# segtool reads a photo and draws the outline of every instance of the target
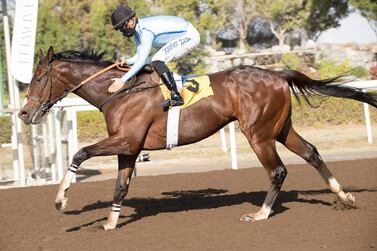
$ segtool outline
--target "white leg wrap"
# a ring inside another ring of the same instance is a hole
[[[75,172],[71,171],[71,167],[72,168],[76,170],[77,170],[78,167],[73,167],[71,166],[67,171],[64,176],[62,180],[61,181],[58,192],[56,200],[58,201],[64,199],[65,195],[65,191],[70,187],[73,177],[75,177]]]
[[[122,205],[114,204],[113,204],[111,208],[111,210],[108,218],[106,222],[103,226],[105,230],[111,230],[116,228],[116,225],[120,214],[121,206]]]
[[[57,194],[61,194],[62,197],[64,197],[64,194],[65,190],[69,188],[71,184],[73,177],[75,177],[75,172],[71,171],[72,165],[67,171],[64,176],[60,184],[59,189],[59,193]]]
[[[355,201],[355,199],[351,193],[346,193],[344,192],[339,184],[334,177],[330,177],[332,178],[329,178],[329,185],[331,190],[339,196],[339,198],[345,202],[350,202],[354,203]]]
[[[68,172],[69,171],[73,173],[76,174],[77,170],[78,170],[79,166],[73,164],[68,168]]]
[[[262,207],[257,214],[260,218],[261,219],[268,219],[270,212],[271,212],[271,208],[268,206],[264,204],[263,203]]]
[[[56,198],[55,202],[55,206],[58,211],[62,211],[63,210],[66,208],[68,199],[65,195],[66,190],[70,187],[73,177],[75,177],[75,174],[78,168],[78,166],[72,165],[72,167],[71,165],[61,181],[58,192]]]
[[[62,181],[62,185],[66,188],[64,189],[69,188],[73,178],[75,177],[76,173],[71,171],[70,168],[66,173]]]
[[[341,188],[338,182],[337,181],[334,177],[330,177],[332,178],[329,178],[329,184],[330,188],[333,192],[338,194],[338,193],[342,192]]]

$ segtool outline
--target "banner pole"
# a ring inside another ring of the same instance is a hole
[[[12,116],[12,149],[14,154],[13,167],[14,180],[19,180],[21,186],[25,186],[25,180],[24,157],[23,146],[22,127],[20,119],[17,118],[17,112],[13,112],[11,118]],[[6,0],[2,0],[3,13],[4,33],[5,45],[6,51],[7,71],[8,79],[9,97],[10,103],[9,108],[14,109],[19,109],[20,105],[19,94],[19,89],[12,75],[11,70],[11,53],[9,23]]]

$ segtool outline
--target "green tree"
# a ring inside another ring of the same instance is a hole
[[[121,55],[125,54],[132,55],[134,48],[134,44],[132,40],[124,38],[120,33],[112,29],[112,25],[110,21],[110,17],[113,10],[116,6],[115,1],[111,1],[106,3],[101,0],[95,0],[92,5],[89,15],[88,26],[84,33],[84,47],[92,47],[99,51],[105,52],[113,58],[117,58]]]
[[[351,0],[351,3],[353,7],[360,11],[361,15],[365,17],[368,21],[371,27],[377,36],[377,1],[373,0]]]
[[[79,50],[85,48],[92,48],[99,51],[105,51],[112,57],[118,57],[121,55],[132,55],[134,51],[134,44],[132,40],[124,38],[120,33],[113,30],[110,20],[111,14],[118,4],[126,4],[126,1],[112,0],[105,1],[95,0],[50,0],[41,2],[39,9],[36,45],[37,48],[47,48],[52,44],[56,51],[69,50]],[[145,0],[140,0],[130,6],[135,8],[138,14],[146,15],[150,13],[149,8],[149,1]]]
[[[319,1],[313,0],[293,0],[289,1],[283,0],[241,0],[237,1],[219,0],[214,0],[214,7],[212,13],[218,16],[217,21],[218,26],[227,26],[231,25],[238,30],[240,37],[240,47],[242,48],[246,43],[247,28],[251,20],[256,17],[263,17],[269,20],[271,32],[278,38],[280,46],[283,44],[286,36],[289,32],[297,28],[305,28],[310,38],[315,39],[319,36],[322,31],[339,26],[339,21],[349,14],[349,9],[348,0],[323,0]]]
[[[207,31],[214,31],[216,28],[218,16],[217,18],[216,13],[216,8],[214,0],[209,0],[205,1],[201,0],[156,0],[155,4],[160,7],[155,14],[173,15],[182,17],[191,22],[198,29],[203,37]]]
[[[330,28],[335,28],[339,26],[339,21],[349,14],[349,7],[348,0],[320,0],[322,1],[309,0],[312,2],[310,6],[310,14],[306,22],[304,27],[307,32],[309,37],[316,40],[322,32]]]
[[[287,33],[299,27],[303,27],[310,14],[310,9],[313,1],[301,0],[289,0],[291,1],[283,0],[256,0],[256,10],[259,14],[263,16],[269,20],[270,26],[271,31],[279,41],[279,45],[283,45]]]
[[[155,14],[173,15],[182,17],[191,22],[199,31],[201,35],[201,42],[204,39],[207,31],[213,34],[217,23],[216,17],[213,13],[214,3],[212,0],[207,1],[195,0],[177,0],[173,1],[169,0],[156,0],[155,4],[161,7],[156,9]],[[174,71],[184,75],[193,74],[204,74],[206,66],[202,58],[205,53],[203,45],[202,45],[191,53],[171,63],[170,64]]]
[[[254,0],[241,0],[237,1],[221,0],[215,0],[215,6],[217,7],[217,11],[220,15],[222,17],[219,21],[222,26],[228,26],[230,25],[238,31],[240,40],[240,49],[245,50],[247,42],[247,36],[248,26],[251,20],[256,17],[258,13],[256,11],[256,5]]]
[[[37,48],[47,48],[51,45],[53,45],[57,51],[69,49],[80,49],[80,19],[78,16],[77,10],[72,11],[72,5],[76,7],[77,3],[69,4],[69,1],[61,0],[51,0],[49,1],[43,1],[40,6],[38,15],[36,43]]]

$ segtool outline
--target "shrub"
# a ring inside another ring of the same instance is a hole
[[[299,57],[295,54],[292,53],[288,53],[283,55],[280,62],[283,66],[284,68],[292,70],[297,70],[299,69],[301,65],[301,61]]]
[[[9,143],[11,142],[11,117],[7,116],[1,116],[0,119],[0,144]]]
[[[317,108],[313,108],[308,105],[302,98],[301,102],[301,106],[297,103],[296,99],[292,98],[292,102],[293,106],[292,115],[293,123],[294,125],[309,126],[316,126],[314,127],[330,125],[353,124],[361,124],[365,123],[363,104],[357,101],[347,99],[335,98],[329,98],[322,100],[322,103],[317,100],[316,104],[321,105]],[[370,116],[372,121],[377,122],[377,110],[373,108],[374,109],[370,109]]]
[[[364,68],[360,66],[353,68],[349,66],[349,60],[345,60],[341,63],[339,64],[334,61],[328,60],[323,60],[316,64],[315,63],[315,67],[319,70],[320,76],[321,79],[330,78],[337,76],[346,74],[348,75],[352,75],[358,78],[363,78],[368,76],[368,71]]]
[[[77,115],[77,123],[79,140],[83,141],[98,140],[106,137],[107,133],[106,126],[104,121],[103,114],[97,111],[86,111],[84,112],[78,112]]]

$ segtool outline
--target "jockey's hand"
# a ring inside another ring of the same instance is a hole
[[[114,78],[110,80],[114,81],[113,82],[112,84],[108,89],[108,90],[110,93],[114,93],[121,89],[124,85],[123,80],[122,82],[121,78]]]
[[[127,62],[126,58],[122,56],[122,57],[119,58],[118,61],[121,62],[121,66],[127,66],[128,65]]]

